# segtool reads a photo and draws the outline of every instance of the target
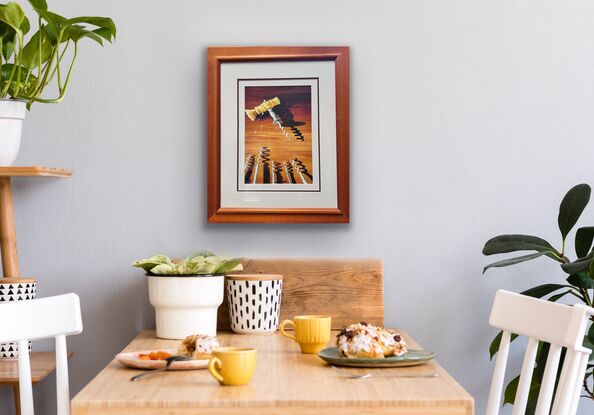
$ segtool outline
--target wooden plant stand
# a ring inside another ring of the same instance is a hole
[[[13,198],[11,181],[12,177],[45,177],[62,178],[71,176],[72,172],[68,170],[36,166],[30,167],[0,167],[0,249],[2,260],[3,278],[19,279],[20,277],[15,223],[14,219]],[[31,357],[31,368],[33,385],[38,383],[55,370],[55,356],[53,352],[32,352]],[[0,360],[0,385],[12,385],[16,411],[16,415],[20,415],[18,365],[16,360]]]

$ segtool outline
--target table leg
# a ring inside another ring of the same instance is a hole
[[[13,393],[15,409],[15,413],[16,415],[20,415],[21,414],[20,401],[20,391],[19,384],[17,383],[13,385]]]
[[[3,277],[14,278],[19,278],[19,270],[16,235],[16,230],[14,220],[13,202],[10,177],[0,177],[0,248],[2,260]]]

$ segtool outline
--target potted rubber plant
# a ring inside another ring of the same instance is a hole
[[[557,280],[528,289],[520,294],[538,298],[545,298],[554,303],[569,295],[574,303],[576,299],[588,306],[594,306],[594,297],[592,293],[594,286],[594,251],[593,247],[594,233],[594,226],[579,227],[575,235],[574,246],[577,259],[571,260],[569,256],[567,238],[589,202],[592,190],[588,184],[579,184],[568,190],[560,205],[558,216],[558,225],[561,235],[561,249],[556,249],[547,241],[536,236],[520,234],[499,235],[486,242],[482,251],[484,255],[501,254],[520,251],[527,251],[531,253],[501,260],[484,267],[483,273],[489,269],[509,266],[543,257],[555,261],[566,275],[562,277],[562,281]],[[543,377],[550,345],[541,342],[537,350],[536,365],[533,374],[526,414],[534,414],[538,395]],[[590,358],[583,383],[583,392],[582,396],[594,401],[594,357]],[[518,386],[519,375],[507,385],[504,395],[504,404],[513,404]],[[592,324],[584,341],[584,347],[594,349],[594,324]],[[491,343],[489,351],[492,359],[499,349],[502,333],[500,332]],[[515,340],[516,336],[512,334],[511,341]],[[556,376],[560,377],[561,369]],[[563,365],[562,358],[559,366]]]
[[[132,266],[144,269],[148,277],[149,299],[156,312],[156,332],[158,337],[170,339],[184,339],[187,335],[195,334],[216,335],[217,319],[217,309],[222,304],[224,296],[224,277],[226,273],[242,270],[242,258],[235,258],[216,256],[213,252],[203,251],[181,260],[173,260],[164,255],[157,255],[146,259],[142,259],[134,262]]]
[[[37,31],[31,32],[32,25],[20,4],[15,2],[0,3],[0,166],[12,165],[17,157],[21,139],[22,127],[26,112],[34,102],[47,103],[58,103],[63,100],[67,91],[78,53],[78,45],[81,40],[88,39],[102,45],[115,39],[116,27],[112,19],[105,17],[93,17],[87,16],[66,18],[48,10],[46,0],[28,0],[36,15]],[[54,96],[49,97],[43,94],[49,86],[56,91]]]

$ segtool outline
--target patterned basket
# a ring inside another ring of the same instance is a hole
[[[278,330],[280,310],[283,279],[282,275],[276,275],[256,274],[252,275],[244,274],[226,276],[227,288],[227,295],[229,307],[229,316],[232,330],[237,333],[271,333]]]
[[[3,302],[28,300],[35,299],[36,295],[36,279],[0,278],[0,304]],[[0,343],[0,359],[14,359],[18,357],[18,348],[16,343]],[[29,342],[29,352],[31,349],[31,342]]]

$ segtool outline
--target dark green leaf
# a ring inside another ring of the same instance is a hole
[[[554,295],[549,298],[548,301],[552,302],[556,302],[563,297],[568,294],[571,293],[571,289],[566,291],[559,294]]]
[[[29,2],[33,7],[34,8],[38,10],[47,10],[47,5],[46,0],[28,0]]]
[[[594,227],[582,227],[577,230],[575,238],[575,248],[576,254],[578,258],[586,256],[592,247],[592,243],[594,239]]]
[[[520,293],[523,295],[529,296],[535,298],[541,298],[558,290],[567,287],[566,285],[554,284],[546,284],[531,288]]]
[[[500,346],[500,344],[502,337],[503,332],[500,331],[492,341],[489,348],[490,359],[492,360],[495,355],[498,351]],[[510,338],[510,343],[514,341],[518,336],[519,335],[513,334],[512,334]]]
[[[528,261],[539,257],[547,254],[547,252],[538,252],[536,253],[522,256],[503,260],[490,264],[484,267],[483,272],[484,274],[487,269],[494,267],[503,267],[512,265]]]
[[[594,324],[592,324],[589,329],[587,337],[589,344],[587,347],[589,347],[591,350],[594,343]]]
[[[588,271],[593,257],[593,253],[592,252],[585,257],[577,259],[576,261],[564,264],[561,264],[561,269],[568,274],[576,274],[576,273]]]
[[[490,255],[525,250],[543,252],[557,252],[547,241],[534,236],[517,234],[512,234],[510,235],[503,235],[497,236],[486,242],[482,252],[485,255]]]
[[[536,406],[540,384],[533,379],[530,386],[529,393],[528,402],[526,410],[525,415],[530,415],[535,413]],[[517,376],[508,384],[505,390],[504,395],[504,404],[513,404],[515,400],[515,396],[517,391],[520,376]]]
[[[575,186],[567,192],[560,205],[558,219],[558,223],[562,236],[563,240],[565,240],[567,235],[571,230],[578,220],[589,201],[591,193],[591,187],[587,184],[580,184]]]
[[[590,277],[586,272],[580,272],[575,274],[571,274],[567,279],[568,283],[576,287],[588,289],[594,288],[594,279]]]

